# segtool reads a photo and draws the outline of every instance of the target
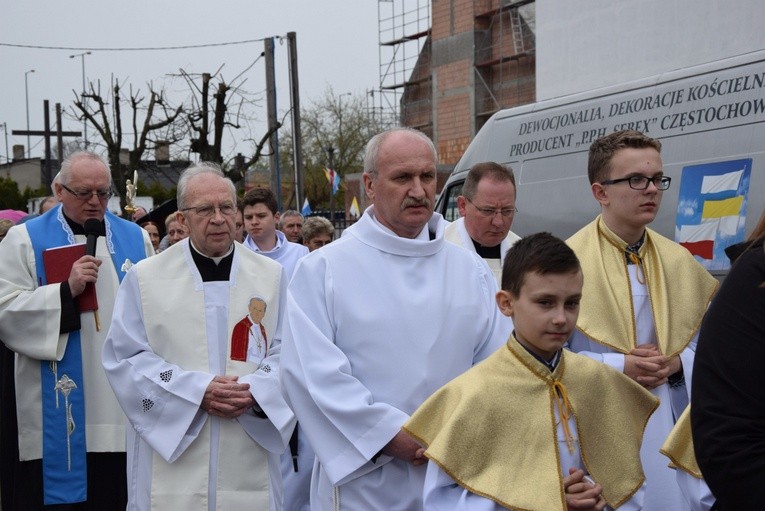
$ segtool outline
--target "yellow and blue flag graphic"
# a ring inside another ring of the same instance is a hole
[[[709,270],[728,269],[730,265],[724,251],[726,247],[743,240],[747,200],[752,163],[752,159],[743,159],[689,166],[683,167],[676,220],[676,241],[686,248]]]

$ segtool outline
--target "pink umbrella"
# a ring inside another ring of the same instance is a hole
[[[0,210],[0,219],[8,219],[15,223],[16,223],[22,218],[28,216],[28,213],[23,211],[8,209]]]

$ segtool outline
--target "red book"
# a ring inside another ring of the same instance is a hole
[[[69,245],[48,249],[43,252],[43,262],[45,270],[46,278],[48,284],[58,283],[68,280],[72,268],[74,263],[86,254],[86,244],[81,244]],[[88,283],[82,293],[76,298],[80,312],[98,310],[98,305],[94,283]]]

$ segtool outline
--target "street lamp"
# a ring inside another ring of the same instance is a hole
[[[87,52],[76,54],[70,55],[69,58],[72,59],[77,57],[81,57],[82,71],[82,87],[81,100],[82,100],[84,109],[87,110],[86,87],[85,60],[85,56],[92,54],[88,50]],[[83,123],[84,147],[87,151],[88,146],[87,129],[87,120],[83,115]]]
[[[31,144],[29,132],[30,131],[29,110],[28,87],[28,74],[36,72],[33,69],[25,72],[25,88],[26,110],[27,138],[27,159],[31,158]]]

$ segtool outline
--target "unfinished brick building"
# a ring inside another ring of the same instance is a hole
[[[535,5],[533,0],[379,0],[380,76],[382,106],[396,112],[400,124],[420,129],[433,138],[438,150],[442,173],[448,174],[485,121],[498,110],[535,101]]]

